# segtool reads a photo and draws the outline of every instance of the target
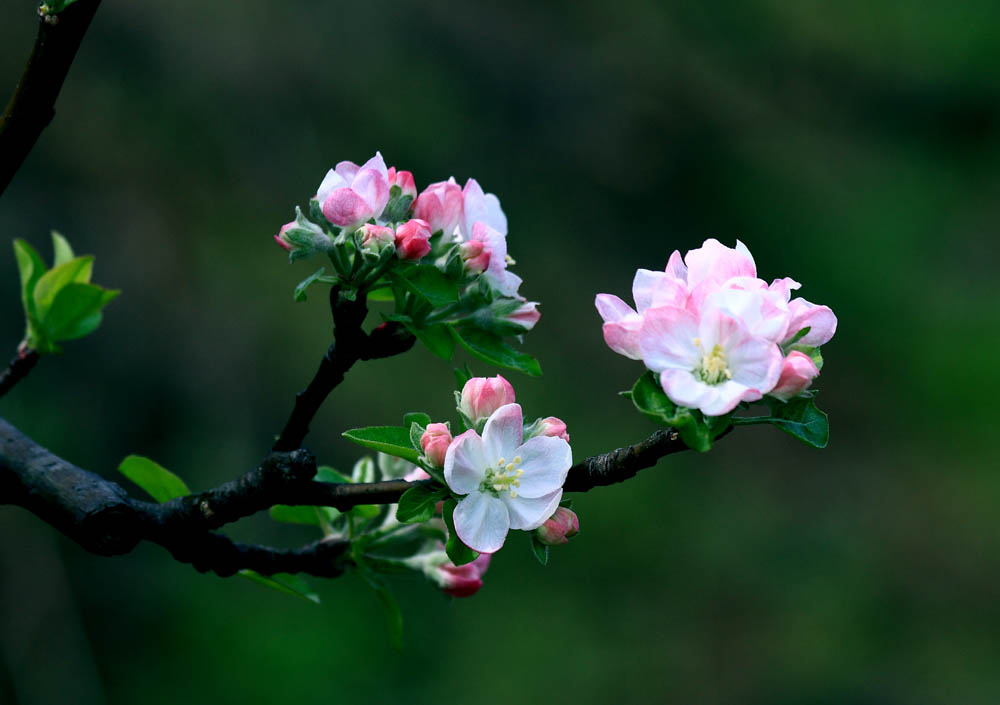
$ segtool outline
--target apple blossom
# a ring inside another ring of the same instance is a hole
[[[486,270],[490,262],[491,252],[486,246],[485,242],[481,240],[470,240],[462,243],[459,247],[459,252],[468,270],[473,273],[480,273]]]
[[[606,343],[616,352],[632,359],[641,360],[642,356],[638,343],[638,334],[644,312],[652,306],[674,305],[681,308],[686,304],[688,291],[685,282],[665,272],[656,272],[640,268],[634,277],[632,290],[636,306],[635,310],[618,297],[610,294],[598,294],[595,299],[595,305],[604,322],[603,331]]]
[[[571,510],[565,507],[559,507],[544,523],[535,530],[535,536],[544,544],[552,546],[564,544],[579,532],[579,521],[577,515]]]
[[[428,222],[432,232],[443,231],[446,237],[451,236],[454,232],[462,217],[464,200],[462,190],[455,181],[453,177],[445,182],[437,182],[429,185],[416,198],[413,212],[413,216]]]
[[[344,227],[356,225],[372,218],[379,218],[389,199],[388,170],[379,152],[361,167],[349,161],[340,162],[335,169],[328,172],[316,194],[316,199],[320,202],[324,216],[335,225]]]
[[[785,357],[779,378],[775,387],[767,394],[785,401],[797,396],[810,386],[813,379],[819,374],[819,370],[812,358],[799,351],[792,351]]]
[[[459,233],[466,241],[472,237],[475,223],[479,221],[506,237],[507,231],[507,219],[501,208],[499,200],[493,193],[485,194],[476,179],[469,178],[462,192],[464,203],[463,216],[459,224]]]
[[[418,196],[414,178],[412,172],[408,171],[399,171],[394,167],[389,167],[387,171],[387,180],[390,188],[397,185],[401,191],[401,196],[409,196],[414,199]]]
[[[401,259],[410,260],[417,260],[421,259],[430,252],[431,248],[429,241],[432,232],[427,221],[419,219],[412,219],[395,229],[395,241],[398,255]]]
[[[452,440],[452,436],[449,427],[443,423],[430,423],[420,437],[420,445],[425,457],[430,464],[436,467],[443,467],[446,451]]]
[[[458,409],[474,426],[478,425],[502,406],[513,403],[515,399],[515,394],[512,386],[503,376],[499,375],[491,378],[481,377],[474,377],[465,382],[460,396]]]
[[[530,425],[525,427],[525,436],[529,438],[537,436],[548,436],[557,437],[569,442],[570,439],[565,422],[554,416],[538,419]]]
[[[534,530],[553,514],[562,496],[562,487],[572,463],[570,444],[560,438],[542,436],[523,441],[523,418],[519,404],[506,404],[495,411],[488,419],[481,438],[474,430],[467,431],[453,440],[446,453],[444,475],[449,488],[458,495],[465,495],[457,504],[453,517],[457,537],[468,547],[481,553],[493,553],[501,548],[510,529]]]
[[[481,221],[476,221],[471,227],[471,239],[465,243],[477,242],[482,243],[482,249],[479,256],[486,254],[486,267],[482,274],[497,292],[505,296],[517,297],[517,292],[522,282],[521,278],[507,270],[507,252],[505,235]]]
[[[698,317],[686,309],[667,306],[646,310],[638,336],[639,345],[646,367],[660,374],[661,386],[669,398],[681,406],[700,409],[706,416],[717,416],[730,412],[742,401],[756,401],[773,388],[781,372],[782,356],[779,347],[772,341],[752,333],[743,321],[717,308],[704,309]]]

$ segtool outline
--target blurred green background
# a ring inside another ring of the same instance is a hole
[[[392,650],[378,602],[357,580],[314,581],[325,603],[317,608],[242,581],[200,575],[151,545],[116,560],[92,557],[19,508],[0,508],[0,704],[208,703],[507,703],[992,704],[1000,700],[1000,460],[996,446],[1000,279],[994,275],[1000,203],[1000,6],[993,2],[816,1],[495,3],[104,2],[68,78],[53,122],[0,202],[1,239],[27,238],[49,256],[48,230],[56,227],[97,260],[96,282],[123,289],[99,332],[44,363],[0,405],[1,414],[52,451],[109,477],[130,452],[154,457],[200,490],[232,477],[260,459],[329,342],[329,316],[320,297],[294,305],[290,291],[314,264],[289,265],[270,237],[338,159],[362,161],[380,148],[388,163],[414,171],[418,183],[473,176],[502,199],[524,295],[542,302],[543,319],[525,343],[546,371],[538,380],[510,374],[526,413],[566,419],[577,459],[643,438],[655,428],[615,394],[637,378],[641,366],[606,349],[592,301],[598,291],[627,297],[635,268],[661,268],[673,249],[689,250],[710,236],[748,243],[763,277],[793,276],[807,299],[832,306],[841,320],[818,385],[833,431],[829,449],[815,452],[773,428],[741,429],[707,455],[676,455],[630,482],[576,497],[583,532],[542,569],[518,534],[496,558],[479,596],[449,602],[421,581],[395,583],[407,621],[404,650]],[[356,366],[316,419],[308,444],[322,460],[347,469],[358,453],[338,435],[345,427],[395,422],[412,409],[451,419],[452,369],[420,348],[401,358]],[[34,6],[24,0],[0,0],[0,92],[9,95],[35,39]],[[22,332],[14,257],[7,243],[0,252],[0,349],[12,354]],[[234,527],[235,537],[293,545],[307,535],[259,518]]]

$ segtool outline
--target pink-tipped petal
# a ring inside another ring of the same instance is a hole
[[[798,342],[805,345],[820,346],[829,341],[835,333],[837,328],[837,318],[828,306],[813,304],[800,297],[789,302],[789,307],[792,313],[792,319],[788,329],[788,335],[792,336],[803,328],[810,327],[810,331]]]
[[[617,296],[609,294],[598,294],[595,298],[595,306],[598,312],[606,323],[612,323],[621,321],[630,317],[637,318],[637,312],[620,298]]]
[[[641,360],[642,356],[638,336],[642,320],[637,314],[633,314],[633,318],[616,323],[605,323],[602,328],[604,339],[607,345],[615,352],[633,360]]]
[[[322,204],[322,210],[325,217],[332,223],[339,226],[347,226],[361,222],[371,217],[372,211],[369,204],[350,188],[339,188],[334,190]]]
[[[692,370],[699,364],[702,354],[695,341],[699,334],[698,322],[694,315],[684,309],[672,307],[663,307],[646,310],[642,324],[638,334],[638,341],[643,360],[648,368],[657,372],[672,368]]]
[[[738,241],[735,249],[727,247],[713,237],[704,242],[703,246],[688,252],[684,260],[688,268],[688,285],[694,287],[704,281],[712,281],[721,283],[733,277],[745,276],[756,277],[756,267],[752,257],[744,245]]]

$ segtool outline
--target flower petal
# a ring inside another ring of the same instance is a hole
[[[756,277],[756,269],[754,261],[746,247],[739,240],[735,249],[727,247],[714,238],[708,238],[702,247],[689,251],[684,258],[688,269],[688,285],[694,287],[705,280],[721,283],[733,277],[743,276]]]
[[[503,501],[509,513],[510,528],[521,530],[533,530],[542,525],[556,510],[562,497],[562,488],[537,498],[528,498],[518,495],[515,499],[505,495]]]
[[[520,466],[524,471],[517,489],[517,497],[537,498],[561,488],[565,482],[568,470],[572,465],[572,452],[569,444],[563,438],[548,436],[540,436],[531,439],[516,449],[515,456],[520,456],[522,460]]]
[[[821,346],[830,340],[836,332],[837,326],[837,318],[828,306],[812,304],[799,296],[788,304],[792,314],[792,320],[788,328],[789,336],[793,335],[803,328],[808,326],[812,329],[799,342],[806,345]]]
[[[638,360],[642,359],[642,355],[638,341],[638,334],[642,321],[638,314],[633,313],[629,319],[613,323],[605,323],[602,328],[603,333],[606,344],[614,351],[631,359]]]
[[[348,182],[334,170],[330,168],[317,190],[316,198],[321,205],[325,202],[327,198],[335,189],[348,186]]]
[[[657,372],[670,368],[694,370],[700,362],[702,353],[694,341],[698,336],[698,324],[693,314],[686,310],[674,307],[658,307],[646,311],[638,335],[638,343],[642,358],[648,368]]]
[[[523,417],[520,405],[512,402],[501,407],[491,414],[484,427],[483,440],[485,455],[490,466],[502,458],[509,463],[516,454],[516,449],[521,445],[523,433]]]
[[[660,383],[663,390],[672,401],[678,405],[690,408],[700,408],[703,401],[710,396],[710,386],[694,377],[690,370],[678,369],[665,369],[660,375]]]
[[[503,501],[492,495],[476,491],[461,500],[455,509],[453,517],[456,531],[460,540],[467,546],[481,553],[493,553],[501,548],[510,527],[510,516],[507,507]]]
[[[350,188],[343,187],[333,190],[322,205],[322,211],[325,217],[332,223],[339,226],[344,226],[356,224],[371,217],[372,211],[371,206],[362,198]]]
[[[490,462],[485,458],[483,440],[474,431],[469,430],[453,439],[446,452],[444,464],[444,476],[449,487],[454,491],[460,494],[468,494],[478,489],[485,477],[485,472]]]
[[[638,313],[617,296],[609,294],[598,294],[595,298],[595,306],[605,323],[613,323],[618,322],[629,316],[636,317]]]

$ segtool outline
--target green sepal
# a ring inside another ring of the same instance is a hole
[[[152,460],[138,455],[129,455],[120,464],[118,470],[129,479],[144,490],[158,502],[162,503],[178,497],[186,496],[192,493],[181,478]]]
[[[345,431],[342,435],[356,444],[416,463],[420,454],[413,448],[410,440],[408,428],[392,426],[373,426]]]
[[[472,355],[498,367],[519,371],[532,376],[538,376],[542,374],[539,363],[534,357],[516,350],[505,343],[500,336],[470,325],[464,325],[459,328],[451,327],[450,330],[456,341]]]
[[[446,544],[446,552],[449,558],[455,566],[460,566],[473,562],[479,555],[479,553],[465,545],[458,537],[455,529],[453,515],[457,503],[453,498],[445,501],[443,508],[443,515],[448,531],[448,540]]]
[[[296,597],[315,604],[320,604],[320,598],[304,579],[296,575],[280,573],[267,577],[247,568],[236,573],[241,577],[283,593]]]
[[[550,547],[543,543],[532,531],[531,536],[531,545],[532,553],[541,565],[546,566],[549,560]]]
[[[339,280],[336,276],[324,276],[325,271],[325,267],[320,267],[317,271],[300,282],[295,288],[293,297],[295,302],[302,302],[307,300],[307,296],[306,291],[308,287],[317,282],[332,284],[336,284]]]
[[[401,496],[397,506],[396,517],[399,522],[406,524],[413,524],[426,522],[434,516],[435,505],[449,494],[447,488],[443,487],[425,484],[417,484],[409,489]]]

